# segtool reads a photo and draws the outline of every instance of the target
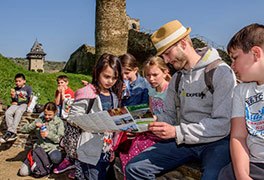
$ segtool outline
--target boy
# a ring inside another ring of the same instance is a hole
[[[12,88],[10,93],[12,101],[10,106],[5,113],[5,117],[6,121],[7,129],[6,133],[0,138],[0,142],[3,143],[11,141],[14,141],[17,137],[16,132],[17,134],[17,127],[20,121],[23,114],[27,109],[27,108],[30,104],[32,91],[31,87],[26,85],[26,79],[24,75],[25,74],[19,73],[15,75],[15,82],[16,86],[13,90]]]
[[[58,116],[64,118],[66,118],[69,111],[72,100],[73,98],[74,100],[74,91],[70,88],[68,86],[69,81],[67,76],[65,75],[61,75],[57,77],[57,82],[58,86],[56,91],[55,94],[55,102],[58,108],[59,112]]]
[[[235,89],[233,103],[231,125],[231,138],[230,142],[232,163],[225,167],[221,172],[218,179],[251,179],[258,180],[263,179],[264,175],[264,117],[263,119],[264,111],[264,97],[263,99],[264,90],[264,25],[258,24],[252,24],[245,27],[235,34],[228,44],[227,49],[233,61],[232,66],[237,76],[243,83],[239,84]]]

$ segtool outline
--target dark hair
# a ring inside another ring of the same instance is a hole
[[[251,49],[254,46],[258,46],[262,47],[263,50],[264,48],[264,25],[255,23],[247,26],[246,26],[239,31],[232,37],[227,46],[227,50],[229,54],[232,49],[242,49],[244,53],[248,53]]]
[[[114,72],[116,77],[117,77],[117,80],[113,87],[111,89],[117,96],[120,101],[122,94],[123,79],[122,76],[122,68],[121,63],[119,58],[113,55],[106,53],[102,54],[96,63],[96,64],[93,71],[92,83],[95,87],[98,93],[100,92],[99,81],[99,77],[102,71],[104,71],[108,66],[113,69]]]
[[[23,78],[21,79],[26,80],[25,75],[21,73],[17,73],[15,76],[15,79],[19,78]]]
[[[131,54],[127,53],[126,54],[119,56],[122,66],[123,67],[128,69],[129,70],[134,70],[134,68],[138,68],[138,64],[135,57]]]
[[[62,80],[66,82],[68,82],[68,77],[65,75],[60,75],[57,77],[57,81]]]
[[[53,102],[49,102],[45,104],[43,109],[45,110],[52,111],[55,113],[56,113],[57,109],[57,107],[55,103]]]

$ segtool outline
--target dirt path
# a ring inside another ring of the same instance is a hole
[[[8,147],[11,145],[7,144],[2,144],[0,147],[0,180],[30,180],[37,179],[29,176],[27,177],[21,177],[17,175],[18,170],[20,167],[22,162],[26,156],[26,153],[24,149],[23,148],[15,147]],[[41,180],[44,179],[61,180],[65,180],[69,179],[67,177],[68,172],[65,173],[60,175],[51,174],[50,176],[42,178],[37,178]]]

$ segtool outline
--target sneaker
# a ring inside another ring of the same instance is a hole
[[[71,179],[75,179],[75,171],[76,170],[72,171],[68,174],[68,178]]]
[[[3,143],[4,143],[16,140],[17,139],[17,135],[16,134],[9,131],[7,131],[2,137],[1,139],[0,137],[0,142]]]
[[[58,167],[54,168],[53,173],[58,174],[59,174],[68,170],[73,169],[75,168],[74,164],[72,164],[69,160],[65,158],[59,165]]]

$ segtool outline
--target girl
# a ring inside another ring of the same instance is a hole
[[[123,79],[129,81],[128,87],[129,91],[129,96],[126,96],[128,97],[122,99],[122,105],[124,106],[135,105],[144,104],[149,102],[148,93],[148,91],[149,85],[145,78],[141,77],[139,73],[138,74],[139,69],[135,57],[132,55],[127,53],[121,56],[120,55],[120,59],[122,64],[122,71]]]
[[[144,75],[150,84],[152,88],[149,89],[149,104],[153,114],[155,115],[159,114],[163,111],[164,107],[164,103],[166,94],[166,91],[168,87],[169,82],[171,78],[168,67],[162,58],[158,57],[152,57],[148,59],[144,65]]]
[[[164,108],[164,104],[166,93],[171,76],[169,74],[169,69],[163,60],[159,57],[153,57],[149,59],[148,60],[144,65],[143,72],[147,80],[150,84],[152,88],[149,88],[149,105],[152,112],[155,115],[162,113]],[[120,157],[122,165],[123,171],[124,173],[125,171],[125,167],[128,161],[141,152],[145,149],[151,146],[159,140],[160,139],[153,134],[149,132],[143,132],[145,133],[140,133],[136,134],[136,136],[132,141],[131,145],[127,153],[120,153]]]
[[[88,113],[86,109],[90,106],[91,99],[95,99],[92,107],[90,113],[117,108],[121,102],[123,80],[121,72],[121,63],[118,57],[105,53],[100,57],[95,66],[93,74],[92,84],[89,84],[82,88],[76,91],[75,96],[75,100],[73,104],[69,115],[68,122],[70,123],[74,123],[74,117]],[[82,132],[79,139],[75,139],[78,141],[77,150],[78,161],[76,161],[78,167],[80,165],[84,177],[77,177],[75,178],[92,179],[94,180],[99,179],[101,180],[106,179],[106,171],[109,166],[110,159],[113,154],[111,150],[111,144],[113,133],[96,133]]]
[[[141,76],[138,72],[139,70],[137,62],[134,56],[128,53],[125,54],[121,56],[120,55],[120,59],[122,64],[122,73],[124,81],[122,102],[122,106],[127,106],[143,104],[149,103],[148,88],[149,90],[150,86],[146,79]],[[120,143],[115,147],[113,148],[119,152],[119,157],[126,156],[127,152],[130,147],[132,140],[131,138],[134,138],[135,135],[131,133],[124,132],[120,132],[116,137],[116,142]]]
[[[37,146],[39,146],[44,149],[44,150],[48,155],[50,159],[53,164],[59,164],[62,158],[61,152],[58,149],[60,140],[64,134],[64,124],[62,120],[58,117],[56,115],[57,111],[57,107],[55,103],[51,102],[49,102],[45,104],[44,109],[44,116],[41,116],[40,119],[36,119],[36,120],[29,124],[24,125],[21,130],[21,132],[25,133],[29,133],[34,130],[35,130],[37,138],[37,142],[34,144],[34,148]],[[24,176],[30,175],[31,171],[26,159],[19,170],[19,175]]]

